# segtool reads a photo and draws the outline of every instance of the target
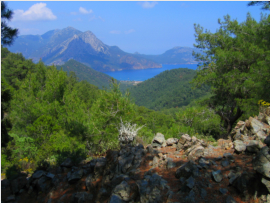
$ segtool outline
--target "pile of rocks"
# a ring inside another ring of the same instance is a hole
[[[265,185],[269,193],[270,193],[270,136],[268,136],[264,141],[266,145],[262,148],[254,159],[253,162],[253,166],[254,168],[260,175],[261,182]],[[267,197],[267,202],[270,202],[270,194],[268,194]]]
[[[204,155],[205,149],[208,145],[204,140],[197,139],[195,136],[191,137],[187,134],[182,135],[180,138],[181,139],[174,138],[170,138],[166,140],[165,139],[163,134],[159,133],[157,133],[155,137],[153,139],[151,145],[154,148],[159,148],[167,146],[176,147],[177,151],[185,150],[186,157],[187,155],[189,160],[194,160],[199,157]]]
[[[232,139],[234,148],[238,153],[246,152],[255,153],[259,152],[260,150],[263,146],[263,142],[270,133],[269,119],[270,117],[266,115],[264,115],[260,113],[259,116],[254,118],[252,117],[245,121],[239,121],[236,126],[232,131],[230,135]]]

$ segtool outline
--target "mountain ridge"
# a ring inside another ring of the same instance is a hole
[[[76,60],[91,67],[96,70],[103,72],[108,71],[113,71],[127,69],[161,68],[163,66],[155,62],[150,59],[146,59],[141,56],[139,56],[122,51],[119,47],[106,45],[100,40],[90,31],[82,32],[71,27],[68,27],[61,30],[52,30],[47,32],[42,35],[33,35],[31,38],[27,35],[19,36],[12,46],[8,49],[12,52],[21,52],[27,58],[31,58],[34,62],[38,62],[41,59],[48,65],[54,64],[59,65],[63,64],[70,59]]]

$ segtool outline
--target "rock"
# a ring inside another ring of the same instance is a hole
[[[216,170],[218,171],[212,171],[212,176],[214,180],[214,181],[219,182],[221,182],[223,177],[220,170]]]
[[[183,134],[185,135],[182,135],[178,141],[178,143],[179,143],[183,145],[187,142],[191,142],[192,138],[187,134]]]
[[[154,156],[153,160],[152,164],[153,162],[153,166],[157,166],[159,161],[159,158],[156,156]]]
[[[253,166],[255,170],[264,176],[270,178],[270,151],[268,147],[266,146],[262,148],[253,161]]]
[[[150,145],[149,144],[146,148],[148,153],[152,154],[153,152],[153,147]]]
[[[167,158],[167,169],[170,169],[176,166],[176,164],[174,163],[172,158]]]
[[[109,202],[110,203],[127,203],[121,199],[118,195],[113,194],[110,199]]]
[[[181,177],[185,177],[187,178],[192,174],[193,166],[196,164],[192,161],[188,161],[188,162],[179,167],[176,171],[175,176],[178,180]]]
[[[238,153],[243,152],[246,150],[246,146],[245,143],[239,140],[236,140],[232,143],[234,143],[234,147],[235,149]]]
[[[222,161],[221,164],[224,168],[225,167],[229,166],[230,162],[226,159]]]
[[[74,183],[81,179],[83,175],[83,169],[80,169],[72,173],[68,179],[69,184],[70,183]]]
[[[201,157],[198,162],[200,166],[204,168],[208,168],[210,164],[210,162],[203,157]]]
[[[10,187],[10,181],[7,179],[3,179],[5,180],[1,180],[1,187],[2,189]]]
[[[200,192],[201,198],[203,198],[204,199],[207,195],[207,191],[204,189],[202,187]]]
[[[226,201],[226,203],[237,203],[232,196],[227,196]]]
[[[232,185],[238,189],[238,191],[242,193],[242,194],[246,194],[248,189],[247,187],[248,187],[249,182],[251,178],[251,174],[246,173],[248,172],[243,172],[233,183]]]
[[[87,190],[92,192],[93,191],[95,190],[95,185],[93,183],[94,181],[93,174],[89,174],[91,175],[88,175],[85,181],[85,183]]]
[[[77,203],[92,202],[93,200],[93,195],[86,192],[77,192],[73,194],[71,198],[71,202],[73,203]]]
[[[158,143],[151,143],[152,147],[155,148],[161,148],[162,145]]]
[[[157,133],[153,139],[152,143],[157,143],[161,145],[165,142],[165,139],[163,134],[159,133]]]
[[[260,151],[261,147],[259,141],[255,140],[251,140],[247,146],[246,147],[247,151],[252,153],[256,153]]]
[[[258,137],[260,139],[265,139],[266,137],[266,135],[264,131],[262,130],[259,131],[255,133],[256,137]]]
[[[229,182],[232,186],[233,182],[242,174],[237,173],[236,175],[234,172],[230,171],[229,175],[228,173]]]
[[[268,178],[262,177],[262,181],[261,182],[265,185],[268,190],[269,194],[270,192],[270,179]]]
[[[63,162],[62,162],[61,166],[64,167],[70,168],[74,165],[71,159],[69,158],[68,158]]]
[[[27,180],[25,176],[20,176],[22,177],[19,177],[15,179],[11,182],[11,189],[13,194],[14,194],[18,193],[21,189],[25,187],[27,183]]]
[[[8,202],[15,201],[15,195],[11,195],[7,197],[5,201]]]
[[[269,148],[270,145],[270,135],[269,135],[265,138],[264,142]]]
[[[119,157],[118,156],[119,163],[118,161],[119,167],[119,172],[121,172],[125,174],[128,170],[130,168],[131,168],[134,157],[134,156],[135,155],[131,154],[128,156],[123,155]]]
[[[204,152],[204,147],[200,146],[195,146],[197,147],[194,147],[192,151],[189,152],[188,157],[189,160],[195,160],[197,158],[201,156],[203,156]]]
[[[39,170],[35,172],[32,176],[33,179],[37,179],[41,177],[41,176],[46,174],[46,172],[42,170]]]
[[[191,175],[186,181],[187,184],[186,184],[191,190],[194,186],[195,184],[195,180]]]
[[[225,188],[220,188],[219,190],[222,195],[223,193],[223,195],[227,193],[229,191]]]
[[[129,201],[130,200],[129,196],[130,196],[131,189],[127,182],[126,181],[122,181],[121,183],[114,188],[113,193],[114,194],[118,195],[121,199],[125,201]]]
[[[104,174],[103,173],[103,172],[107,162],[107,159],[105,158],[101,158],[97,159],[97,161],[95,165],[94,171],[94,175],[95,179],[96,179]]]
[[[173,144],[177,144],[178,143],[178,139],[176,138],[170,138],[166,140],[167,147],[168,146],[172,146]]]
[[[51,180],[45,176],[42,176],[42,177],[38,179],[37,184],[38,189],[43,192],[45,193],[51,186]]]
[[[234,159],[233,155],[230,153],[224,153],[223,156],[225,158],[230,159],[228,160]]]
[[[265,115],[265,120],[268,125],[270,125],[270,116]]]

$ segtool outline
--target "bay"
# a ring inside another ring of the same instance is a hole
[[[164,71],[173,69],[182,68],[186,68],[196,70],[197,68],[197,64],[181,64],[175,65],[162,64],[162,68],[153,68],[145,69],[133,70],[129,70],[105,72],[104,73],[118,80],[127,81],[144,81],[148,79],[152,78]]]

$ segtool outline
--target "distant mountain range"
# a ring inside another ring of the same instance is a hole
[[[138,54],[138,55],[150,60],[151,60],[157,63],[164,64],[197,64],[197,62],[192,55],[192,52],[197,50],[196,49],[187,47],[175,47],[171,49],[160,55],[150,55]]]
[[[110,71],[115,71],[131,69],[161,68],[163,64],[189,64],[196,63],[192,55],[192,48],[176,47],[160,55],[153,55],[133,54],[122,51],[118,46],[108,46],[101,41],[90,31],[82,32],[71,27],[60,30],[58,29],[49,31],[42,35],[24,35],[20,36],[15,40],[13,45],[9,47],[10,52],[20,52],[27,58],[31,58],[34,62],[38,62],[41,58],[45,64],[49,65],[53,64],[57,65],[61,65],[71,59],[72,59],[91,67],[96,70],[101,72]]]

